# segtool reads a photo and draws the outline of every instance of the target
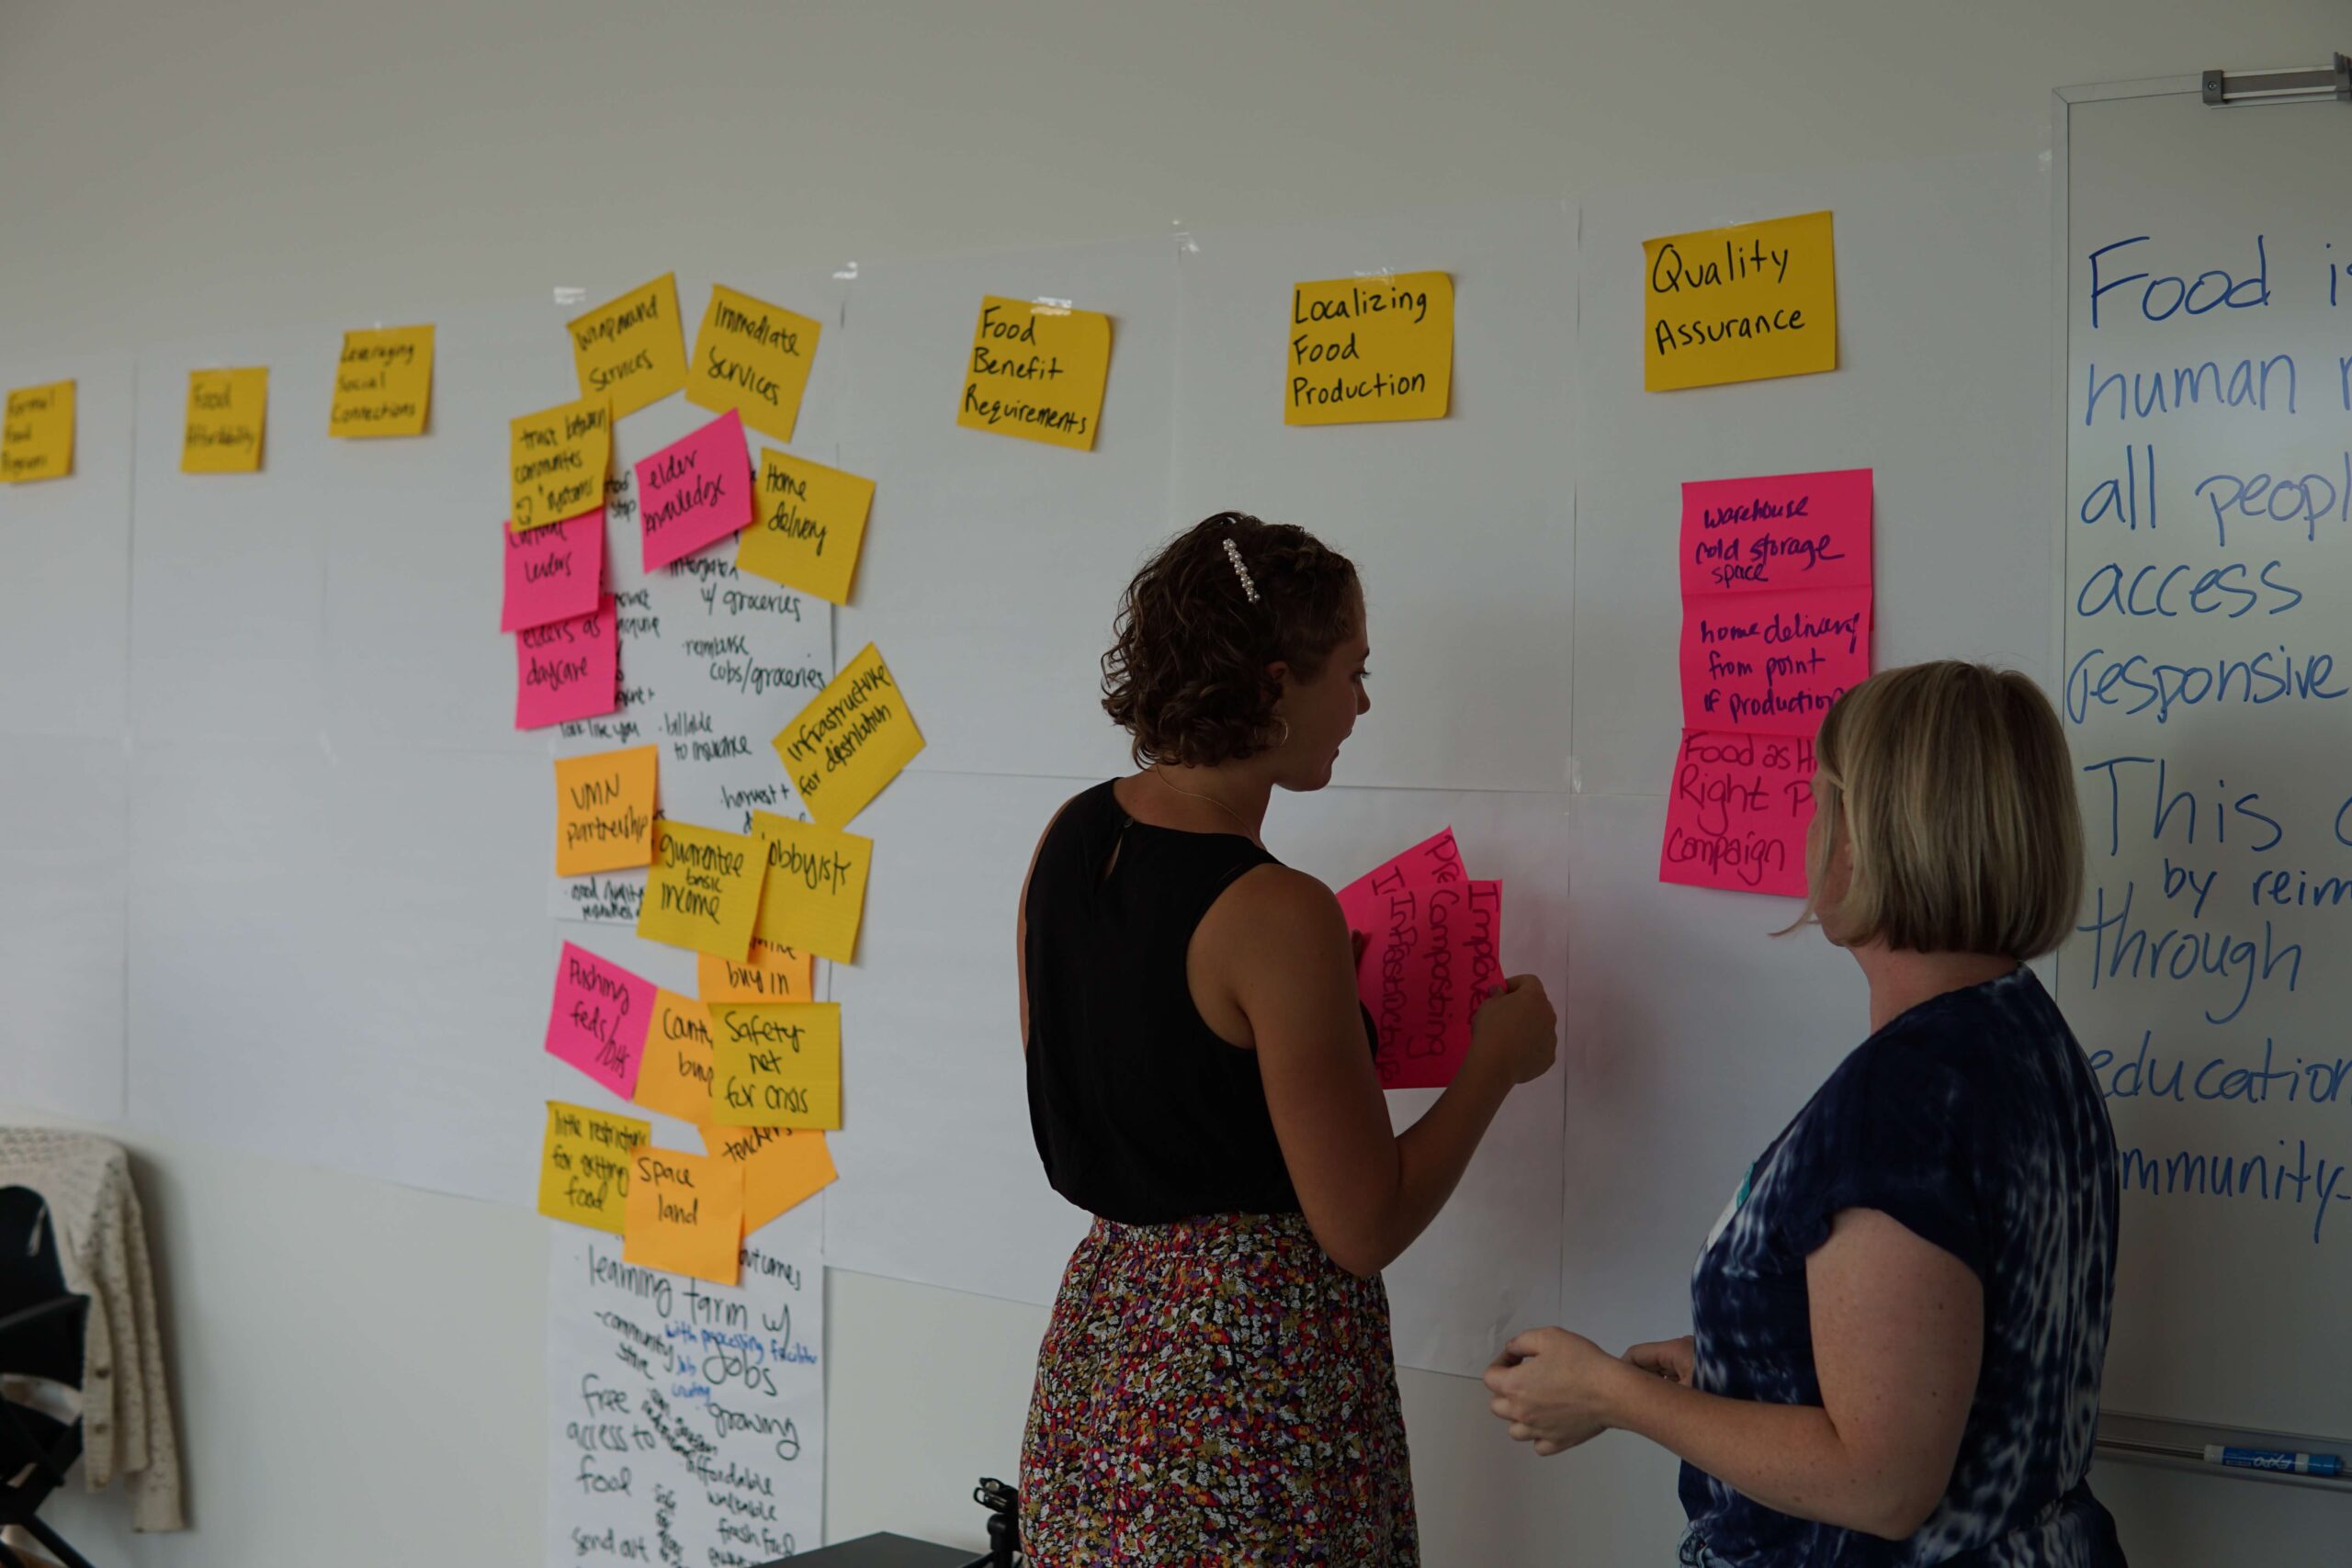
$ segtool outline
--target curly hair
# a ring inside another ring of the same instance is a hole
[[[1299,526],[1268,524],[1244,513],[1227,512],[1212,515],[1170,541],[1143,567],[1122,595],[1114,626],[1114,641],[1102,660],[1103,706],[1114,721],[1130,732],[1136,764],[1211,765],[1254,756],[1277,741],[1274,710],[1283,688],[1268,667],[1280,660],[1298,678],[1314,679],[1340,642],[1355,630],[1356,568]]]

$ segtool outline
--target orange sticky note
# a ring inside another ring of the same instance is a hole
[[[657,790],[658,747],[646,746],[555,760],[557,810],[556,874],[566,877],[650,864],[653,858],[652,829]]]
[[[637,1105],[698,1124],[710,1117],[713,1057],[708,1009],[703,1002],[666,990],[658,990],[633,1094]]]
[[[698,990],[703,1002],[797,1002],[813,1000],[814,954],[755,940],[746,961],[739,964],[713,954],[702,953],[698,961]]]
[[[833,1181],[837,1174],[822,1131],[762,1127],[729,1127],[704,1125],[699,1130],[707,1153],[713,1157],[741,1166],[745,1180],[744,1227],[747,1236]]]
[[[624,1261],[732,1285],[738,1282],[745,1192],[742,1168],[729,1161],[667,1149],[640,1146],[632,1156],[623,1247]]]

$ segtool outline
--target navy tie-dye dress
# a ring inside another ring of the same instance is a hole
[[[2118,1194],[2112,1134],[2098,1085],[2061,1013],[2030,971],[2021,967],[1995,981],[1939,996],[1902,1014],[1856,1049],[1751,1168],[1703,1253],[1692,1280],[1697,1387],[1748,1402],[1819,1405],[1804,1267],[1843,1209],[1878,1209],[1967,1265],[1984,1283],[1984,1352],[1977,1387],[1948,1492],[1925,1527],[1898,1542],[1781,1514],[1686,1465],[1679,1490],[1692,1526],[1684,1561],[1744,1568],[2112,1568],[2122,1562],[2111,1518],[2086,1485],[2113,1293]]]

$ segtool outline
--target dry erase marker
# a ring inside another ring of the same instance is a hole
[[[2203,1448],[2203,1458],[2209,1462],[2236,1467],[2321,1477],[2335,1477],[2343,1473],[2343,1462],[2339,1456],[2209,1444]]]

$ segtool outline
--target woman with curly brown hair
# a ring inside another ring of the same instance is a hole
[[[1033,1129],[1050,1181],[1096,1221],[1070,1260],[1043,1347],[1023,1455],[1023,1544],[1037,1568],[1095,1568],[1102,1563],[1323,1563],[1410,1568],[1419,1558],[1382,1270],[1429,1224],[1450,1194],[1507,1093],[1551,1066],[1556,1020],[1538,980],[1516,976],[1481,1009],[1459,1077],[1408,1132],[1393,1134],[1374,1062],[1373,1023],[1358,1004],[1351,937],[1331,891],[1268,853],[1260,831],[1272,789],[1320,790],[1368,700],[1365,606],[1353,565],[1302,530],[1227,512],[1187,530],[1148,563],[1125,593],[1104,672],[1105,710],[1131,734],[1137,771],[1069,801],[1042,836],[1022,897],[1018,933],[1025,1062]]]

